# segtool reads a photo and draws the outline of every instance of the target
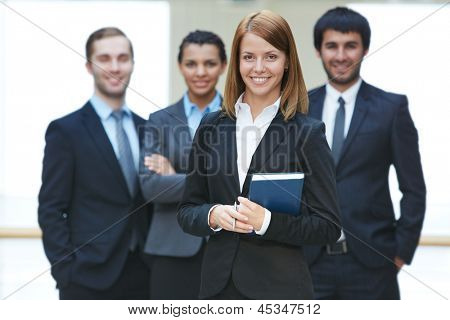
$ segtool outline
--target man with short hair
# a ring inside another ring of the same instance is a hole
[[[82,108],[50,123],[46,133],[46,145],[43,163],[42,186],[39,195],[38,219],[43,232],[43,241],[45,252],[52,266],[52,273],[60,292],[60,299],[147,299],[149,295],[149,270],[141,258],[141,254],[149,221],[150,206],[144,204],[138,180],[139,144],[139,128],[146,122],[130,110],[125,101],[126,90],[134,67],[132,43],[120,29],[110,27],[98,30],[91,34],[86,44],[87,70],[94,78],[94,94]]]
[[[324,247],[314,246],[305,247],[305,252],[310,264],[316,299],[400,299],[397,273],[404,263],[410,264],[419,240],[424,217],[426,191],[418,146],[418,134],[410,115],[406,96],[387,92],[368,84],[360,78],[361,63],[369,48],[371,33],[369,23],[362,15],[348,8],[338,7],[325,13],[317,22],[314,28],[314,44],[329,80],[326,85],[310,91],[310,116],[322,120],[326,126],[326,136],[335,161],[338,194],[340,205],[343,232],[338,242]],[[401,212],[400,218],[396,220],[390,195],[388,180],[391,165],[395,166],[400,189],[404,195],[400,204]]]

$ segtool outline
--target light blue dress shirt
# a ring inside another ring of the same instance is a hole
[[[191,135],[191,137],[194,137],[196,131],[200,123],[203,116],[210,112],[214,112],[221,109],[221,99],[220,95],[216,90],[216,94],[212,101],[211,101],[202,112],[197,105],[190,101],[187,91],[184,95],[183,98],[184,107]]]
[[[100,118],[102,124],[115,152],[117,159],[119,158],[119,153],[116,132],[116,121],[112,115],[113,109],[97,96],[93,95],[90,101],[93,107],[97,114]],[[131,110],[124,104],[121,108],[124,112],[123,122],[123,126],[129,141],[135,166],[138,173],[139,165],[139,140],[134,123],[132,116]]]

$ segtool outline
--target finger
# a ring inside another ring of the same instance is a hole
[[[147,167],[151,170],[156,172],[156,171],[160,169],[160,168],[159,166],[152,163],[152,164],[147,165]]]
[[[243,204],[249,208],[250,210],[254,211],[256,208],[257,204],[244,197],[238,197],[238,201],[242,204]]]
[[[242,214],[247,216],[253,213],[254,212],[243,203],[241,203],[238,207],[238,212]]]
[[[247,234],[253,232],[253,230],[249,230],[245,229],[235,228],[236,229],[232,231],[238,233]]]
[[[236,230],[238,229],[250,231],[254,231],[252,230],[254,229],[252,225],[246,223],[238,220],[236,220],[235,228]]]
[[[248,220],[248,217],[242,214],[237,211],[231,206],[225,206],[225,212],[232,217],[242,221],[244,221]]]
[[[249,233],[253,231],[253,227],[250,225],[246,225],[249,227],[240,228],[242,227],[235,226],[234,230],[229,224],[226,224],[220,227],[224,228],[223,229],[231,232],[244,233]],[[241,226],[245,225],[247,224],[243,224]],[[251,226],[251,230],[250,228]]]
[[[231,231],[233,224],[233,220],[235,220],[224,211],[220,213],[219,213],[217,217],[218,224],[223,228]]]
[[[157,154],[152,154],[150,158],[150,160],[155,161],[159,161],[161,159],[161,155]]]

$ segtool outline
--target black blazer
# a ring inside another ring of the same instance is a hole
[[[106,289],[118,278],[129,251],[131,228],[134,223],[141,227],[139,241],[143,244],[145,234],[148,229],[148,214],[150,209],[147,205],[133,215],[127,215],[145,202],[139,191],[137,197],[131,198],[117,158],[99,117],[89,102],[81,109],[50,123],[46,133],[46,145],[43,163],[42,184],[39,195],[38,221],[43,233],[43,241],[45,252],[52,266],[52,274],[60,288],[73,283],[96,289]],[[133,113],[133,120],[137,129],[145,123],[143,119]]]
[[[219,111],[205,116],[194,138],[189,160],[189,172],[183,197],[178,213],[178,221],[186,232],[200,236],[210,236],[203,260],[200,298],[212,297],[226,286],[231,276],[236,287],[246,296],[256,299],[309,299],[313,297],[312,283],[308,268],[301,249],[302,245],[315,243],[320,244],[336,241],[340,234],[340,222],[336,197],[335,179],[333,161],[325,137],[323,123],[312,119],[298,113],[286,123],[280,111],[272,122],[253,156],[250,168],[241,194],[237,172],[235,130],[236,122]],[[305,181],[302,199],[304,203],[301,216],[295,217],[273,211],[269,227],[263,236],[243,235],[223,230],[216,233],[208,226],[208,212],[214,204],[233,204],[239,195],[248,197],[250,176],[259,172],[305,172]]]
[[[358,93],[350,126],[336,169],[337,186],[343,227],[346,231],[346,237],[350,251],[360,262],[369,267],[378,267],[392,263],[387,258],[392,259],[399,255],[407,264],[411,262],[418,243],[424,217],[426,191],[418,146],[418,134],[410,115],[406,96],[385,92],[363,81]],[[400,189],[403,194],[400,219],[396,220],[390,195],[388,180],[391,164],[395,167]],[[310,116],[321,120],[326,90],[324,86],[310,91]],[[309,262],[313,263],[320,255],[324,248],[316,247],[305,248]]]

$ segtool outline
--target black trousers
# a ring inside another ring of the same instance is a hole
[[[208,298],[208,300],[248,300],[249,298],[243,295],[236,287],[233,281],[231,276],[226,286],[221,292],[214,296]]]
[[[377,268],[369,268],[361,263],[353,257],[351,253],[339,255],[329,255],[325,252],[310,268],[311,273],[313,280],[315,299],[321,299],[368,300],[396,300],[400,299],[400,295],[397,277],[397,267],[393,264]]]
[[[202,246],[197,254],[191,257],[173,257],[152,255],[150,258],[152,271],[150,279],[150,296],[152,300],[198,300],[200,285],[201,267],[205,245],[204,242]]]
[[[116,281],[110,288],[103,290],[99,290],[72,283],[68,286],[60,289],[59,293],[61,300],[145,300],[149,299],[149,286],[150,270],[141,258],[141,254],[137,252],[130,252],[123,269],[119,277]]]

